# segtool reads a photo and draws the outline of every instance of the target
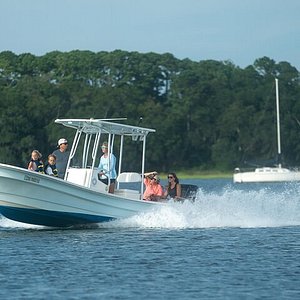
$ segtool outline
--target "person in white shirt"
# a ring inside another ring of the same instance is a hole
[[[108,143],[104,142],[101,147],[103,154],[100,159],[99,166],[98,165],[99,172],[99,176],[98,176],[101,181],[107,185],[108,185],[109,178],[110,180],[109,193],[114,193],[114,190],[116,178],[116,158],[114,154],[110,153],[110,157],[108,154]]]

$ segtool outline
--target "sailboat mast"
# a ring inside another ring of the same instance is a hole
[[[278,80],[279,79],[275,78],[276,92],[276,105],[277,123],[277,136],[278,154],[279,163],[278,167],[281,168],[281,147],[280,130],[280,122],[279,105],[279,95]]]

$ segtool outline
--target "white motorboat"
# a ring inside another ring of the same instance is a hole
[[[262,168],[257,168],[253,171],[243,172],[241,172],[239,168],[236,168],[234,174],[233,179],[235,183],[239,183],[262,182],[283,182],[296,181],[300,181],[300,172],[281,167],[260,167]]]
[[[115,219],[129,217],[148,210],[158,205],[165,205],[161,202],[144,201],[142,197],[143,193],[143,179],[147,135],[155,130],[118,123],[114,120],[92,119],[56,119],[56,123],[72,128],[76,131],[72,146],[64,180],[52,176],[5,164],[0,164],[0,213],[7,218],[24,223],[56,227],[61,227],[82,224],[103,222]],[[117,139],[119,140],[118,173],[116,188],[114,194],[108,193],[108,186],[98,179],[97,159],[102,155],[98,152],[100,140],[104,138],[108,142],[110,154]],[[125,147],[124,139],[137,143],[142,143],[141,152],[141,172],[122,172],[122,165],[123,152]],[[76,166],[72,161],[77,161]]]
[[[233,182],[235,183],[239,183],[262,182],[283,182],[296,181],[300,181],[300,171],[286,168],[283,168],[281,162],[275,167],[263,167],[257,168],[252,171],[243,171],[239,168],[234,169]],[[279,95],[278,80],[276,77],[275,81],[276,89],[276,103],[277,125],[277,144],[278,158],[281,159],[281,148],[280,125],[279,102]]]

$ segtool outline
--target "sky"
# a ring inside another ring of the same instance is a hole
[[[300,0],[0,0],[0,52],[8,50],[17,54],[28,53],[40,56],[52,51],[57,50],[64,52],[75,50],[89,50],[95,52],[121,50],[145,53],[151,52],[160,53],[170,53],[180,59],[188,58],[194,61],[199,61],[211,59],[219,61],[229,60],[235,65],[243,68],[254,63],[256,59],[266,56],[278,62],[287,61],[300,71]]]

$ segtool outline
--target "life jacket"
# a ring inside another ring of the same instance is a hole
[[[41,173],[45,174],[44,173],[44,165],[42,161],[40,160],[34,160],[33,163],[35,163],[36,167],[37,167],[35,171]]]
[[[58,171],[56,167],[56,164],[53,165],[47,164],[45,168],[45,173],[48,174],[47,172],[47,168],[50,167],[52,170],[53,176],[58,177]],[[52,175],[51,173],[50,175]]]

